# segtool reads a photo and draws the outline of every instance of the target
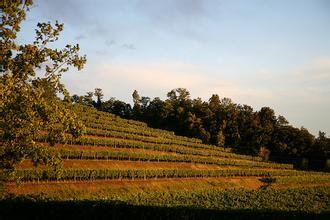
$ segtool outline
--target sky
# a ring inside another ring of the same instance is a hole
[[[319,130],[330,133],[330,1],[324,0],[151,0],[35,0],[22,27],[18,40],[23,43],[33,42],[37,22],[57,21],[64,24],[64,30],[59,41],[52,46],[60,48],[68,44],[79,43],[82,55],[87,54],[87,66],[81,71],[71,70],[61,78],[71,94],[83,95],[97,87],[102,88],[106,99],[112,97],[132,103],[132,94],[135,89],[143,96],[166,98],[166,93],[175,88],[183,87],[189,90],[192,98],[200,97],[204,100],[208,100],[212,94],[218,94],[222,97],[229,97],[236,103],[247,104],[258,110],[265,105],[274,109],[277,115],[284,115],[290,123],[297,127],[303,126],[316,136]]]

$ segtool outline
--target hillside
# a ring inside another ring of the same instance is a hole
[[[280,212],[294,211],[303,214],[324,214],[329,212],[330,180],[330,174],[321,172],[296,171],[291,164],[285,164],[262,162],[261,158],[231,153],[229,149],[202,144],[201,140],[174,135],[172,132],[151,128],[142,122],[122,119],[117,116],[99,111],[86,106],[76,105],[75,110],[87,127],[86,132],[83,136],[77,139],[69,139],[68,144],[56,144],[54,150],[60,152],[63,161],[64,169],[60,174],[47,170],[43,167],[34,168],[31,162],[26,160],[17,166],[21,184],[7,183],[4,187],[5,192],[19,196],[29,195],[43,200],[62,201],[81,200],[96,201],[107,201],[111,207],[113,202],[135,206],[180,207],[217,210],[246,210]],[[38,142],[45,142],[45,136],[40,135]],[[308,203],[296,201],[309,201]],[[7,207],[4,201],[3,207]]]
[[[113,114],[126,119],[131,119],[145,122],[150,126],[154,128],[170,130],[179,135],[201,139],[204,144],[209,144],[217,146],[231,148],[235,153],[254,155],[258,154],[268,158],[272,161],[290,163],[305,169],[316,170],[320,171],[330,169],[326,162],[329,157],[329,153],[330,139],[326,137],[326,133],[320,131],[318,137],[313,136],[304,126],[299,128],[294,126],[283,116],[278,114],[270,107],[263,107],[259,110],[245,104],[236,103],[229,98],[221,97],[214,93],[206,102],[199,98],[192,98],[189,91],[184,88],[177,88],[172,90],[167,93],[167,98],[163,100],[157,97],[153,99],[146,96],[141,97],[136,89],[132,94],[134,105],[112,98],[108,100],[102,100],[103,93],[101,88],[95,88],[95,92],[89,92],[84,96],[73,95],[72,100],[76,103],[88,106],[92,106],[98,110]]]
[[[329,72],[329,58],[325,53],[327,23],[319,3],[297,5],[239,1],[208,1],[135,1],[131,2],[91,1],[65,1],[2,0],[0,4],[1,17],[0,36],[0,220],[19,219],[193,219],[330,219],[330,139],[324,131],[329,131],[328,105],[329,94],[324,73]],[[140,96],[137,90],[132,93],[133,105],[109,96],[114,93],[128,101],[127,91],[132,91],[133,87],[152,94]],[[105,86],[105,94],[100,87],[83,95],[70,95],[69,91],[81,92],[94,85]],[[84,70],[88,57],[89,66],[83,74],[75,75],[76,71]],[[228,95],[252,105],[236,103]],[[192,98],[188,89],[180,86],[187,86],[198,97]],[[179,86],[162,95],[161,93],[174,85]],[[277,33],[281,33],[280,46]],[[295,121],[292,125],[285,117]],[[279,45],[275,51],[272,45]],[[66,72],[71,74],[63,79]]]

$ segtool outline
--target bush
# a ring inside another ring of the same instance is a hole
[[[265,147],[261,147],[259,150],[258,156],[259,156],[261,157],[263,161],[268,161],[269,159],[270,154],[270,150],[269,150]]]

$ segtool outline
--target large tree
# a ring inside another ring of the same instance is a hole
[[[139,94],[137,90],[134,90],[133,95],[132,93],[133,101],[133,110],[132,108],[133,112],[132,112],[133,114],[133,118],[138,120],[141,119],[141,99]]]
[[[102,110],[102,100],[104,96],[103,92],[101,88],[95,88],[94,93],[95,97],[96,95],[97,100],[95,104],[95,106],[98,110]]]
[[[67,45],[62,49],[53,49],[51,44],[58,39],[60,34],[63,29],[63,25],[57,22],[53,25],[49,23],[37,23],[36,38],[32,43],[21,45],[17,42],[16,38],[20,31],[21,22],[25,20],[27,11],[32,5],[32,0],[2,0],[0,4],[1,15],[0,32],[0,60],[3,70],[0,74],[0,123],[1,127],[0,133],[1,137],[0,158],[0,167],[2,172],[6,174],[13,174],[14,166],[24,159],[32,159],[35,164],[43,162],[53,168],[60,163],[60,159],[58,155],[53,153],[49,148],[39,146],[36,140],[40,133],[48,135],[47,140],[51,146],[58,141],[65,141],[66,133],[70,133],[74,136],[79,136],[83,125],[77,121],[75,115],[69,110],[70,106],[70,98],[67,91],[60,80],[63,73],[67,71],[70,66],[76,67],[78,70],[82,69],[86,61],[86,56],[79,56],[79,45]],[[59,97],[63,97],[62,101]]]

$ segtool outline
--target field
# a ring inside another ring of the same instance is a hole
[[[88,107],[76,105],[75,110],[87,127],[86,134],[78,139],[69,138],[68,144],[59,143],[52,149],[61,154],[64,167],[61,173],[55,173],[42,166],[35,169],[30,161],[24,161],[17,166],[20,182],[9,182],[0,187],[2,194],[11,194],[9,198],[2,198],[0,211],[5,218],[8,213],[13,214],[14,209],[20,207],[29,215],[35,212],[39,213],[41,220],[49,210],[53,214],[51,218],[58,218],[63,212],[71,211],[66,217],[85,217],[93,214],[93,218],[122,217],[170,219],[177,218],[215,218],[221,216],[240,219],[240,217],[269,218],[328,218],[330,210],[330,173],[295,170],[291,164],[284,164],[264,162],[259,157],[234,154],[230,149],[202,144],[201,140],[178,136],[171,132],[148,127],[145,123],[131,120],[126,120]],[[36,140],[48,148],[44,135],[40,134]],[[41,207],[44,211],[38,212]]]

